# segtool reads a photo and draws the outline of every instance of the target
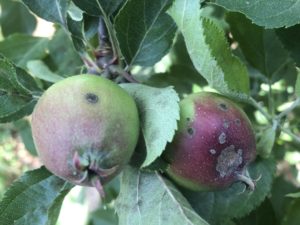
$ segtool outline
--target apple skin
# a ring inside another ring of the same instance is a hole
[[[250,189],[254,190],[255,185],[252,179],[247,174],[246,166],[256,158],[256,148],[255,137],[249,119],[239,106],[228,99],[218,94],[206,92],[202,92],[189,95],[180,102],[180,118],[177,131],[172,142],[167,147],[162,157],[170,164],[166,171],[168,175],[180,185],[188,189],[196,191],[215,190],[223,189],[238,181],[244,182]]]
[[[139,117],[137,108],[134,100],[128,93],[116,84],[109,80],[98,76],[85,74],[86,75],[78,75],[67,78],[53,85],[42,95],[37,104],[32,115],[32,132],[35,144],[40,158],[48,170],[60,177],[74,184],[89,186],[98,186],[101,190],[101,184],[107,182],[117,175],[128,162],[133,154],[139,135]]]

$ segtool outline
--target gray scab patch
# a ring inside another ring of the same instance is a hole
[[[238,167],[238,166],[242,164],[243,160],[242,156],[243,152],[243,150],[241,149],[237,149],[239,150],[235,151],[235,146],[233,145],[229,145],[231,146],[227,147],[221,151],[221,153],[218,157],[217,162],[216,169],[219,173],[221,178],[223,178],[232,174]]]
[[[223,121],[223,127],[227,129],[228,129],[230,125],[230,121],[229,121],[225,119]]]
[[[224,144],[226,141],[226,135],[223,131],[218,138],[220,144]]]
[[[96,94],[92,93],[88,93],[85,95],[85,99],[90,103],[94,104],[98,102],[99,100],[99,98]]]
[[[214,149],[210,149],[209,151],[212,155],[216,154],[216,150]]]

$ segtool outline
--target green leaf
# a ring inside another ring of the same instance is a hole
[[[61,205],[61,200],[68,192],[72,186],[65,181],[53,175],[43,167],[39,169],[27,172],[15,182],[12,185],[6,192],[0,203],[0,224],[11,225],[15,224],[30,225],[36,224],[43,225],[55,225],[57,213],[53,213],[53,210],[48,210],[54,207],[58,209]]]
[[[142,130],[145,140],[147,152],[146,158],[142,166],[144,167],[150,165],[155,159],[161,155],[166,146],[167,142],[170,142],[174,136],[175,130],[177,127],[177,121],[179,118],[179,98],[176,92],[171,87],[163,88],[155,88],[147,86],[140,84],[122,84],[121,86],[131,95],[132,95],[136,102],[140,113]]]
[[[275,170],[275,163],[271,160],[263,160],[257,159],[254,163],[249,166],[250,173],[251,177],[256,178],[261,175],[263,177],[257,182],[256,189],[252,192],[246,191],[242,193],[245,184],[237,183],[233,184],[232,186],[223,191],[209,192],[196,192],[188,191],[184,190],[183,193],[187,198],[195,210],[205,219],[212,225],[217,224],[222,224],[220,222],[226,219],[235,218],[240,218],[246,215],[259,205],[265,198],[270,191]]]
[[[254,24],[248,19],[243,15],[239,13],[229,13],[227,16],[227,20],[230,25],[231,31],[233,36],[238,43],[243,52],[244,56],[251,65],[258,70],[267,77],[274,82],[285,76],[287,71],[289,71],[290,66],[292,70],[293,76],[295,76],[296,72],[294,64],[289,56],[288,52],[284,48],[282,44],[278,38],[274,30],[266,30]]]
[[[300,47],[299,43],[300,37],[300,25],[298,25],[288,28],[283,28],[276,30],[276,34],[277,34],[287,50],[291,53],[291,57],[294,59],[298,66],[299,68],[300,64]]]
[[[184,37],[187,49],[195,67],[202,76],[206,78],[211,87],[212,87],[224,94],[235,98],[244,99],[248,98],[249,88],[249,79],[246,67],[241,63],[237,57],[233,56],[226,40],[223,30],[216,25],[215,22],[210,19],[201,17],[202,10],[200,8],[199,1],[179,0],[175,0],[169,11],[170,14],[178,26]]]
[[[11,35],[9,34],[18,33],[23,33],[30,34],[35,30],[37,22],[36,18],[32,15],[24,5],[19,2],[15,1],[0,0],[1,10],[0,19],[1,27],[1,31],[4,37]]]
[[[265,0],[248,0],[244,1],[236,0],[214,0],[212,1],[221,6],[222,6],[231,11],[236,11],[241,12],[249,18],[255,23],[261,26],[268,28],[288,27],[300,23],[300,13],[299,15],[300,7],[300,0],[292,0],[283,2],[280,0],[271,0],[273,1]]]
[[[113,0],[115,1],[107,0],[73,0],[74,3],[80,8],[87,13],[91,15],[102,15],[102,12],[101,7],[105,13],[109,16],[111,15],[123,4],[125,0]]]
[[[176,29],[176,25],[169,16],[165,12],[173,1],[169,0],[151,1],[145,0],[130,0],[122,9],[116,19],[115,27],[122,54],[123,54],[128,65],[133,66],[131,65],[151,66],[161,59],[168,51],[171,46]]]
[[[1,91],[0,92],[0,123],[10,122],[16,120],[17,120],[32,113],[34,107],[37,102],[37,100],[32,98],[28,96],[24,96],[16,94],[12,95],[12,94]]]
[[[295,199],[297,200],[292,201],[288,208],[288,209],[283,219],[282,225],[298,225],[300,220],[300,213],[299,215],[300,207],[300,199]]]
[[[28,120],[22,119],[23,120],[19,120],[15,122],[14,123],[15,127],[17,128],[18,132],[21,137],[22,140],[24,144],[26,149],[30,152],[31,155],[36,156],[37,156],[37,152],[35,147],[32,135],[31,126]]]
[[[107,206],[109,206],[111,202],[112,202],[117,198],[118,194],[120,191],[120,176],[118,176],[113,179],[114,180],[109,181],[109,183],[105,184],[104,188],[105,198],[101,199],[102,201],[102,205],[106,207]]]
[[[176,37],[175,43],[173,45],[168,56],[171,62],[170,63],[171,65],[166,72],[152,75],[149,78],[145,83],[148,85],[156,87],[161,87],[174,86],[174,88],[179,95],[179,96],[183,98],[185,94],[189,94],[192,93],[192,90],[195,85],[202,86],[207,85],[206,81],[198,72],[194,67],[192,62],[188,54],[184,41],[183,36],[179,34]]]
[[[0,90],[10,91],[19,90],[23,93],[27,94],[30,92],[26,89],[24,89],[24,87],[18,82],[15,68],[8,60],[1,55],[0,56]]]
[[[295,92],[298,97],[300,97],[300,69],[297,69],[297,78],[295,86]]]
[[[57,30],[52,39],[49,43],[49,55],[46,60],[46,64],[47,64],[50,70],[59,75],[64,77],[76,74],[79,74],[83,65],[83,63],[78,54],[75,50],[70,38],[65,32],[64,30],[60,29],[58,30]]]
[[[116,208],[119,218],[119,225],[132,225],[141,224],[154,225],[161,224],[184,225],[207,225],[209,224],[194,212],[189,204],[179,191],[168,181],[166,179],[162,178],[160,174],[156,172],[154,173],[142,172],[131,167],[127,167],[122,174],[121,183],[121,190],[116,203]]]
[[[238,219],[237,225],[272,225],[279,224],[275,214],[274,210],[270,201],[267,197],[264,202],[247,216],[239,220]]]
[[[83,19],[79,21],[73,20],[68,14],[67,19],[67,21],[68,29],[70,32],[73,43],[74,46],[77,51],[82,53],[86,52],[86,41],[84,36]]]
[[[292,181],[288,181],[284,175],[279,176],[275,178],[275,179],[272,186],[272,190],[270,194],[270,199],[275,212],[276,216],[278,220],[282,221],[285,215],[288,207],[293,200],[294,199],[286,197],[288,193],[293,193],[297,191],[298,191],[297,187],[290,182]]]
[[[30,75],[29,75],[23,70],[17,67],[10,61],[6,58],[4,56],[0,55],[0,90],[11,92],[18,92],[21,94],[25,95],[29,95],[34,91],[38,91],[38,88],[35,82]]]
[[[38,78],[49,82],[54,83],[63,79],[65,78],[52,72],[44,62],[40,60],[32,60],[27,63],[27,67],[29,71],[33,76]]]
[[[20,82],[22,86],[28,90],[32,95],[32,93],[41,94],[42,92],[42,91],[38,85],[35,79],[24,70],[22,68],[16,67],[15,66],[18,81]]]
[[[262,136],[259,139],[257,145],[257,154],[264,158],[268,158],[271,154],[275,142],[276,134],[276,130],[272,127],[268,127],[262,132]]]
[[[156,74],[151,75],[151,76],[145,83],[148,85],[157,87],[161,88],[166,87],[172,85],[178,94],[179,93],[181,97],[185,94],[190,94],[194,85],[197,85],[201,86],[201,84],[205,83],[202,78],[197,71],[188,66],[182,65],[172,65],[168,71],[164,73]]]
[[[1,53],[5,56],[10,59],[18,66],[23,67],[21,68],[26,68],[26,65],[29,60],[40,59],[41,59],[46,56],[47,49],[47,45],[49,41],[47,38],[35,37],[23,34],[16,34],[12,35],[0,42],[0,53]]]
[[[85,37],[84,30],[84,26],[83,13],[77,6],[72,3],[67,15],[67,26],[70,33],[73,44],[76,50],[81,53],[85,53],[86,51],[87,42]]]
[[[99,209],[91,214],[90,215],[89,222],[90,220],[89,224],[96,225],[118,225],[118,218],[116,213],[114,209],[109,207],[105,207],[107,208],[103,208]]]
[[[74,185],[66,182],[62,189],[60,191],[57,196],[54,200],[50,206],[47,211],[48,215],[48,218],[47,225],[55,225],[58,223],[56,223],[59,216],[60,212],[64,199],[71,189],[72,189],[73,186]]]
[[[69,5],[70,0],[50,0],[52,1],[46,0],[22,0],[27,6],[30,10],[38,16],[48,21],[61,24],[62,26],[66,27],[66,15]]]
[[[300,192],[295,192],[297,193],[290,193],[286,195],[286,197],[295,198],[300,198]]]
[[[67,12],[70,17],[74,20],[77,21],[81,21],[83,18],[83,13],[85,13],[72,2],[71,1]]]
[[[39,90],[34,80],[23,70],[14,66],[8,59],[0,55],[0,121],[1,123],[19,119],[31,113],[35,104],[36,104],[37,99],[34,99],[32,94]]]

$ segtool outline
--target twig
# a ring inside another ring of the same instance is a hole
[[[112,65],[107,67],[109,71],[110,72],[114,74],[117,74],[122,76],[128,81],[132,83],[139,83],[139,81],[138,81],[131,76],[131,74],[130,74],[124,70],[119,67],[120,66],[114,66]]]
[[[250,97],[250,99],[249,99],[251,104],[267,119],[270,124],[273,124],[273,120],[272,118],[263,108],[254,98]]]
[[[295,134],[289,129],[282,127],[280,127],[281,131],[287,134],[296,142],[300,144],[300,137]]]
[[[297,107],[300,106],[300,98],[297,98],[290,107],[289,107],[276,116],[276,119],[279,120],[281,119],[292,111]]]
[[[275,115],[274,105],[272,90],[272,85],[270,80],[268,80],[269,89],[268,94],[268,95],[269,111],[272,117]]]

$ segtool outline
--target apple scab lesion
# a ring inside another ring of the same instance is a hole
[[[210,149],[209,151],[212,155],[216,154],[216,150],[214,149]]]
[[[230,121],[225,119],[223,121],[223,127],[227,129],[230,127]]]
[[[220,144],[224,144],[226,141],[226,135],[223,131],[219,136],[218,139]]]
[[[99,98],[96,94],[92,93],[88,93],[85,95],[85,99],[90,103],[95,104],[99,101]]]
[[[239,119],[235,119],[235,123],[237,126],[241,126],[241,120]]]
[[[243,162],[242,153],[243,155],[243,150],[241,149],[235,150],[235,146],[234,145],[230,145],[221,151],[221,154],[218,156],[217,161],[216,169],[219,173],[220,177],[223,178],[226,176],[228,176],[235,172],[242,163]]]
[[[226,112],[228,110],[228,106],[224,103],[220,103],[218,106],[222,111]]]
[[[189,136],[193,136],[195,131],[194,130],[192,127],[189,127],[187,130],[187,131],[189,135]]]

